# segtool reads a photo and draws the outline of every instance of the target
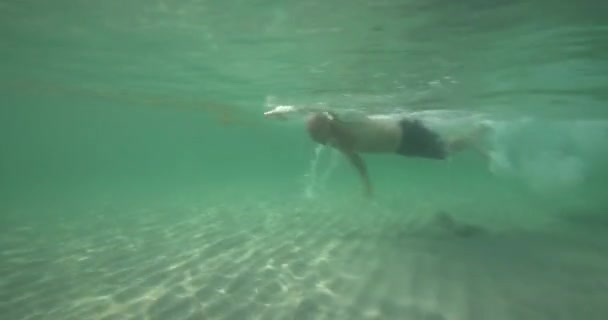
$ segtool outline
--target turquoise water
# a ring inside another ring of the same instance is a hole
[[[0,1],[0,96],[0,255],[0,315],[12,319],[605,319],[608,291],[607,217],[608,139],[608,42],[607,5],[599,1],[363,1],[142,1]],[[491,156],[489,161],[469,150],[443,162],[386,155],[364,155],[376,191],[373,200],[362,198],[359,177],[339,153],[312,143],[300,118],[282,122],[263,118],[263,113],[279,105],[324,107],[337,112],[356,111],[376,114],[411,113],[446,131],[464,131],[481,122],[492,127],[483,145]]]

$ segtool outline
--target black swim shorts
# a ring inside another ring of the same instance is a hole
[[[439,135],[427,128],[417,120],[404,119],[400,123],[402,134],[401,140],[396,152],[401,155],[412,157],[418,157],[442,160],[447,157],[447,153],[445,143],[439,136]]]

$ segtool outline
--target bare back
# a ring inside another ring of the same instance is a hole
[[[339,121],[339,126],[347,133],[351,140],[351,146],[355,152],[378,153],[391,153],[396,151],[401,139],[402,132],[397,119],[386,117],[363,117],[354,121]]]

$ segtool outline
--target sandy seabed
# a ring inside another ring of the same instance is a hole
[[[84,213],[76,218],[47,219],[48,223],[33,221],[5,225],[0,235],[1,247],[0,311],[3,319],[176,319],[407,319],[446,320],[605,319],[608,312],[608,254],[605,238],[608,221],[585,216],[563,220],[563,228],[547,230],[501,229],[466,223],[454,213],[443,212],[412,214],[323,206],[257,203],[252,205],[180,206],[122,211],[118,208],[105,208]]]

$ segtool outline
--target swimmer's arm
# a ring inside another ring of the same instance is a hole
[[[373,190],[365,163],[360,155],[356,153],[354,146],[355,139],[352,136],[349,131],[342,126],[340,122],[334,122],[330,129],[334,138],[331,144],[342,153],[346,156],[349,161],[357,170],[364,184],[364,195],[371,198],[373,194]]]
[[[285,105],[287,106],[279,106],[271,110],[264,113],[265,118],[273,118],[281,120],[287,120],[289,114],[305,115],[313,113],[325,113],[330,116],[332,120],[339,120],[340,122],[354,124],[370,120],[364,113],[354,110],[349,110],[342,112],[339,116],[334,112],[327,109],[316,108],[310,107],[299,107],[291,106]]]
[[[287,106],[279,106],[271,110],[263,113],[266,118],[274,118],[282,120],[287,120],[287,115],[292,114],[298,114],[302,115],[319,112],[327,112],[331,115],[335,117],[333,113],[327,110],[318,108],[303,107]]]
[[[364,193],[366,197],[372,197],[373,193],[373,189],[369,178],[366,166],[361,156],[354,152],[346,150],[341,150],[349,160],[352,165],[356,168],[363,182],[364,186]]]

